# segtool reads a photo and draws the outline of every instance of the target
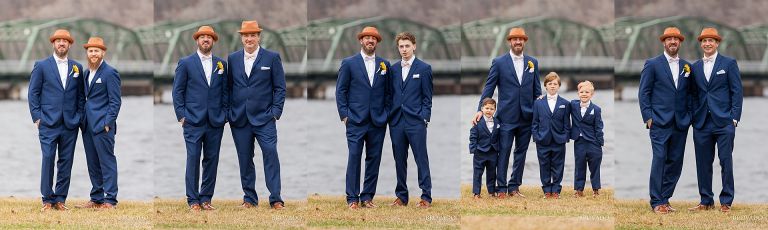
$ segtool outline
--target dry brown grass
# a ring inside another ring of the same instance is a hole
[[[735,203],[731,212],[727,214],[719,211],[719,206],[714,210],[699,212],[690,212],[685,209],[695,206],[698,202],[690,201],[671,202],[671,205],[677,209],[677,212],[663,215],[659,215],[652,212],[647,200],[618,200],[616,203],[616,227],[622,229],[667,229],[671,228],[678,229],[768,229],[768,204],[747,204]]]
[[[107,228],[114,229],[148,229],[152,227],[152,202],[128,201],[120,202],[117,209],[113,210],[77,209],[73,206],[88,201],[71,199],[66,203],[70,210],[68,211],[57,211],[53,210],[44,212],[40,211],[42,205],[39,199],[0,198],[0,228],[37,229],[103,229]]]
[[[313,195],[308,198],[310,211],[306,214],[307,220],[307,225],[312,228],[349,228],[366,229],[389,228],[420,229],[454,229],[458,228],[459,216],[459,210],[457,206],[458,200],[433,199],[432,208],[422,209],[415,207],[418,197],[412,197],[407,207],[392,207],[388,205],[396,198],[377,196],[374,201],[378,206],[377,208],[367,209],[349,210],[343,196],[327,196]]]

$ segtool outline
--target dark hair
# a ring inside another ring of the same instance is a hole
[[[416,44],[416,39],[414,35],[409,32],[402,32],[398,34],[397,33],[395,40],[396,45],[400,40],[408,40],[412,42],[414,44]]]

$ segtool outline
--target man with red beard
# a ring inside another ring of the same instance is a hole
[[[98,37],[91,37],[85,45],[88,61],[88,68],[85,73],[85,93],[86,97],[85,110],[85,118],[81,126],[88,170],[92,187],[90,195],[90,201],[75,207],[82,208],[92,208],[115,209],[117,204],[118,184],[118,174],[116,158],[114,151],[116,128],[116,122],[121,105],[121,81],[119,73],[102,59],[106,54],[107,49],[102,38]]]

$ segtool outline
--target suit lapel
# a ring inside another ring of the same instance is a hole
[[[514,64],[514,60],[511,53],[508,53],[508,65],[510,66],[514,83],[516,83],[519,87],[521,84],[519,80],[518,82],[518,78]]]
[[[87,96],[89,96],[91,91],[92,91],[93,86],[95,86],[97,79],[100,79],[100,77],[103,71],[102,71],[106,62],[102,61],[102,62],[97,69],[95,75],[94,73],[94,77],[91,79],[89,80],[91,81],[90,86],[88,89]]]
[[[405,87],[412,79],[412,77],[415,72],[417,65],[418,62],[416,58],[415,57],[413,63],[411,63],[409,71],[407,76],[405,82],[403,82],[403,86],[401,87],[405,88]]]
[[[207,85],[208,83],[205,74],[204,69],[201,58],[196,51],[193,55],[194,59],[193,62],[195,66],[195,67],[200,74],[204,83],[205,84]]]
[[[62,90],[63,88],[63,84],[61,81],[61,77],[59,73],[57,63],[54,57],[52,55],[49,59],[50,67],[53,68],[49,70],[52,71],[53,71],[54,75],[58,78],[56,78],[56,82],[58,82]]]
[[[659,58],[661,60],[659,60],[662,64],[661,66],[666,74],[668,75],[665,78],[676,90],[677,87],[675,86],[673,76],[671,70],[669,66],[669,62],[666,58],[666,56],[662,54]]]
[[[482,126],[480,128],[486,133],[490,135],[492,134],[489,130],[487,125],[487,121],[484,115],[482,117],[481,124],[478,124]],[[495,122],[494,120],[494,124],[495,126]]]
[[[722,56],[718,53],[716,56],[715,62],[713,66],[709,81],[709,85],[710,87],[713,85],[714,81],[718,79],[717,77],[717,73],[720,69],[720,66],[722,62]]]
[[[258,69],[260,60],[262,59],[264,55],[264,51],[262,47],[259,47],[255,61],[253,62],[251,70],[249,74],[251,75],[248,78],[249,81],[255,78],[256,74],[253,74],[257,71],[260,71],[260,68]]]
[[[71,84],[69,83],[73,82],[71,80],[72,77],[70,76],[75,73],[73,72],[72,68],[73,64],[71,59],[70,61],[68,58],[67,67],[68,65],[67,75],[65,79],[66,79],[66,87],[64,88],[65,92],[67,87],[68,88]],[[71,73],[73,74],[70,74]]]
[[[362,54],[358,54],[356,59],[358,63],[359,67],[363,74],[362,75],[364,78],[365,82],[367,82],[369,87],[373,86],[372,85],[369,77],[367,71],[365,64],[364,57],[363,58]],[[375,67],[375,62],[374,64],[374,69]],[[374,74],[375,76],[375,72],[374,70]]]

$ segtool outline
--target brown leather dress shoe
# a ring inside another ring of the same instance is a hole
[[[551,193],[550,197],[553,199],[559,199],[560,195],[559,193]]]
[[[201,206],[202,210],[216,210],[216,208],[212,206],[210,202],[203,202]]]
[[[60,202],[53,204],[54,209],[61,211],[65,211],[70,209],[64,205],[66,204],[61,202]]]
[[[248,202],[244,202],[239,206],[242,208],[248,209],[253,208],[254,208],[257,206],[253,204]]]
[[[202,209],[200,205],[198,204],[194,204],[190,205],[190,211],[197,212],[201,211]]]
[[[276,202],[271,205],[272,209],[276,210],[280,210],[284,209],[284,204],[285,203],[277,201],[279,202]]]
[[[104,203],[100,205],[100,208],[103,209],[116,209],[116,205],[113,205],[109,203]]]
[[[46,211],[51,210],[53,209],[53,205],[49,203],[44,203],[43,206],[40,211],[42,212]]]
[[[368,201],[363,201],[362,203],[362,207],[365,208],[375,208],[378,206],[376,205],[371,201],[373,200],[366,200]]]
[[[574,197],[577,198],[584,197],[584,195],[583,191],[576,190],[574,194]]]
[[[390,206],[394,206],[399,207],[406,206],[406,205],[401,199],[397,198],[395,198],[397,199],[393,201],[390,205]]]
[[[670,205],[672,204],[666,203],[668,204],[664,204],[666,205],[669,212],[676,212],[677,210]]]
[[[480,194],[474,194],[473,197],[475,199],[481,199],[482,198]]]
[[[596,197],[600,195],[599,189],[593,189],[593,197]]]
[[[502,199],[508,198],[507,197],[507,193],[501,192],[502,193],[497,193],[497,198]]]
[[[515,197],[515,196],[523,198],[525,198],[525,196],[517,190],[511,192],[509,192],[509,196],[511,197]]]
[[[669,212],[666,205],[658,205],[653,209],[654,213],[659,214],[668,214]]]
[[[687,209],[693,212],[698,211],[702,211],[714,209],[714,205],[707,205],[699,204],[693,207]]]
[[[348,204],[348,208],[352,210],[355,210],[360,208],[358,202],[352,202]]]
[[[551,197],[551,193],[547,193],[549,192],[545,193],[544,194],[544,199],[549,199]]]
[[[89,202],[80,205],[76,205],[75,208],[82,209],[99,208],[101,204],[93,202],[94,201],[87,201]]]
[[[425,200],[421,200],[417,205],[418,208],[429,208],[431,207],[431,203]]]
[[[731,210],[731,205],[723,204],[722,206],[721,204],[720,211],[724,213],[729,213]]]

